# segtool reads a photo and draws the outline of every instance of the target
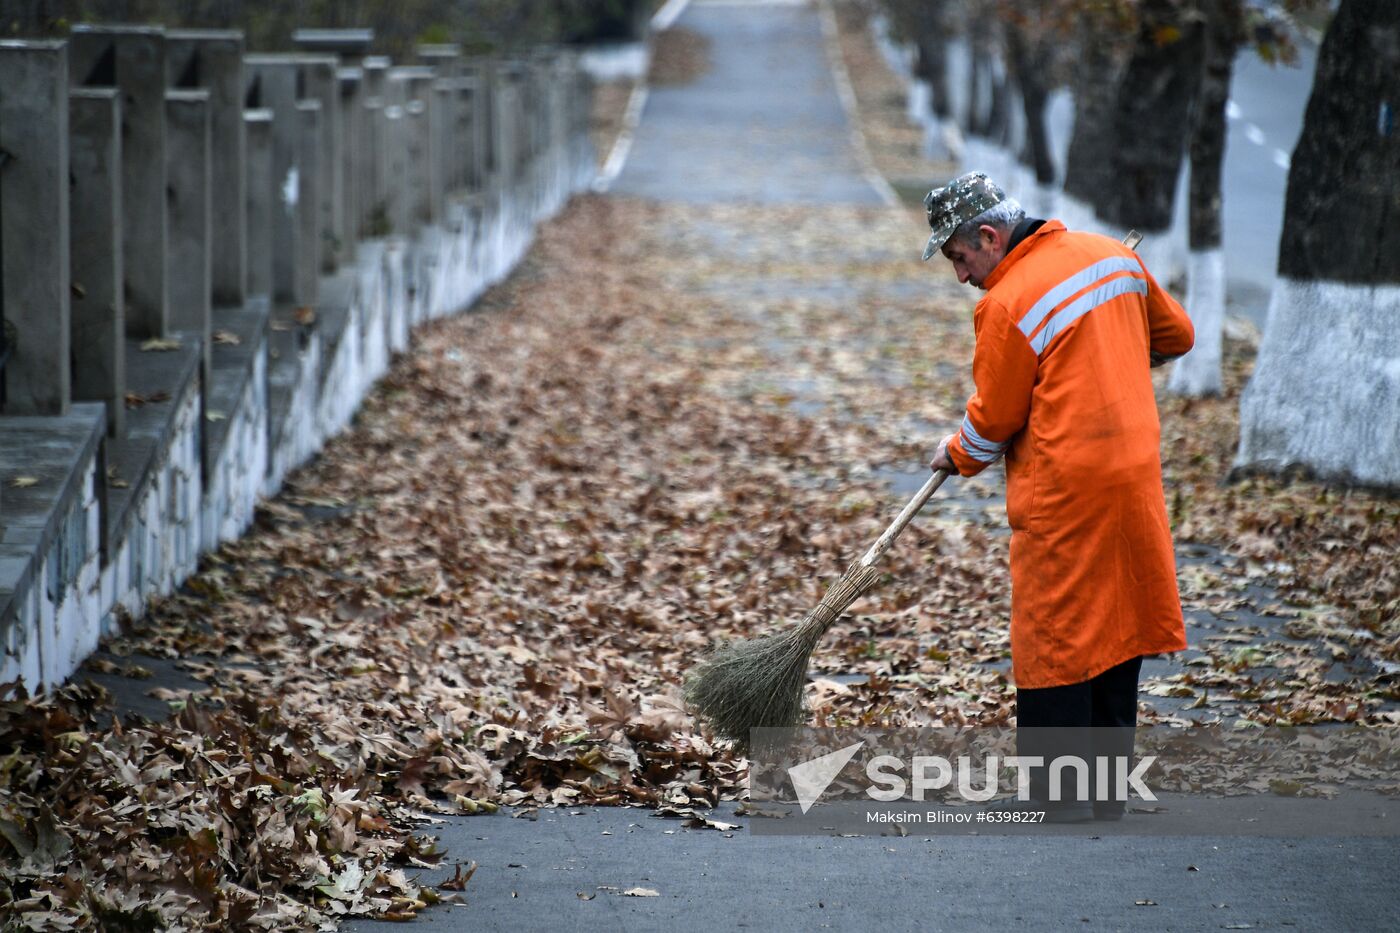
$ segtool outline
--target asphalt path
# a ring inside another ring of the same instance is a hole
[[[1393,888],[1396,860],[1392,839],[1156,838],[1132,832],[1084,832],[1046,837],[754,836],[744,817],[720,816],[745,826],[731,833],[689,828],[639,809],[585,808],[539,812],[538,821],[495,816],[459,818],[433,829],[456,857],[479,862],[458,903],[428,910],[414,923],[432,931],[484,930],[763,931],[851,930],[996,931],[1031,929],[1182,931],[1237,929],[1318,931],[1392,930],[1400,902]],[[346,928],[363,933],[403,930],[402,924],[357,920]],[[435,881],[452,876],[449,870],[434,870],[425,877]],[[1131,815],[1126,820],[1146,822],[1166,816]]]
[[[1376,930],[1393,928],[1400,913],[1396,848],[1389,838],[1267,838],[1218,835],[1154,836],[1166,814],[1130,814],[1121,824],[1093,824],[1073,833],[1030,838],[999,836],[767,836],[726,805],[719,817],[738,826],[730,831],[688,827],[645,810],[612,808],[541,809],[533,819],[499,815],[450,818],[424,828],[441,838],[454,861],[479,863],[459,902],[427,910],[415,923],[430,930],[909,930]],[[712,44],[712,72],[690,86],[654,89],[614,192],[680,201],[880,203],[856,156],[825,57],[818,14],[808,6],[692,3],[678,24],[706,35]],[[1245,87],[1275,79],[1244,66],[1230,152],[1262,157],[1253,196],[1261,204],[1274,198],[1282,173],[1268,146],[1239,140],[1249,122],[1290,150],[1288,114],[1272,112]],[[1227,219],[1227,235],[1267,243],[1268,233]],[[401,930],[403,925],[357,919],[344,927],[355,933]],[[452,863],[422,874],[434,884],[452,876]]]
[[[865,176],[828,61],[820,19],[812,8],[786,3],[739,4],[691,2],[675,25],[708,39],[710,68],[695,81],[679,86],[652,86],[626,164],[611,189],[614,193],[685,202],[815,203],[882,204],[881,197]]]

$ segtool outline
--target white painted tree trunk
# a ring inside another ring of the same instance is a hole
[[[640,80],[647,74],[651,58],[650,49],[644,42],[586,47],[579,57],[579,66],[596,81],[607,82],[625,79]]]
[[[1191,351],[1173,364],[1168,384],[1169,391],[1175,394],[1198,397],[1219,394],[1222,389],[1221,372],[1222,340],[1225,312],[1225,264],[1223,250],[1217,249],[1189,252],[1187,264],[1188,285],[1185,306],[1195,329],[1195,345]]]
[[[931,87],[927,82],[919,79],[914,79],[907,85],[906,106],[906,117],[910,123],[919,126],[923,126],[931,115]]]
[[[1147,233],[1137,250],[1147,268],[1164,288],[1185,277],[1187,256],[1185,226],[1178,213],[1170,229],[1160,233]],[[1059,218],[1070,230],[1096,233],[1120,239],[1129,231],[1105,223],[1096,214],[1093,208],[1059,188],[1054,201],[1055,212],[1042,216]]]
[[[1071,230],[1090,232],[1104,233],[1105,231],[1095,216],[1092,207],[1061,189],[1057,206],[1058,212],[1056,216]]]
[[[1281,470],[1291,466],[1304,466],[1321,478],[1392,487],[1400,486],[1400,327],[1400,285],[1370,286],[1281,279],[1275,285],[1254,375],[1241,400],[1241,438],[1235,466]]]
[[[1020,165],[1011,151],[982,137],[965,136],[962,157],[962,171],[983,171],[1010,196],[1021,200],[1023,179],[1031,176]]]
[[[962,159],[964,148],[962,134],[954,120],[941,120],[935,116],[930,116],[924,127],[924,134],[921,154],[925,159],[958,163]]]

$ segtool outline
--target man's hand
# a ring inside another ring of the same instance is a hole
[[[930,464],[932,470],[945,470],[952,475],[958,475],[958,471],[948,453],[949,444],[958,436],[954,433],[946,436],[940,442]]]

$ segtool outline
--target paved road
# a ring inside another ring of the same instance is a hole
[[[1086,930],[1381,929],[1393,926],[1400,904],[1394,881],[1400,861],[1390,839],[1151,838],[1153,816],[1131,815],[1111,832],[1052,838],[754,836],[746,818],[734,833],[687,828],[641,809],[541,810],[536,821],[500,815],[453,819],[432,828],[456,858],[481,865],[464,893],[465,904],[429,910],[417,923],[429,930],[812,930],[934,930],[1081,929]],[[681,201],[880,203],[860,172],[825,62],[817,15],[807,7],[692,4],[679,23],[710,37],[715,70],[692,85],[653,92],[628,163],[612,190]],[[346,928],[357,933],[403,930],[400,925],[356,920]],[[655,897],[626,896],[632,887],[655,890]],[[425,873],[435,883],[451,875],[450,868]]]
[[[1289,158],[1300,134],[1315,67],[1316,47],[1304,42],[1297,66],[1270,66],[1247,50],[1237,61],[1233,85],[1223,182],[1223,235],[1227,261],[1227,295],[1236,312],[1249,317],[1262,328],[1277,264],[1279,239],[1282,227]]]

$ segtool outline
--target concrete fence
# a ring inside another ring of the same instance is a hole
[[[257,503],[347,424],[363,398],[422,321],[463,310],[514,267],[531,243],[535,226],[593,180],[595,162],[587,132],[591,88],[573,53],[552,49],[508,59],[465,58],[452,46],[423,46],[408,64],[366,54],[372,35],[358,30],[300,30],[289,54],[247,55],[239,32],[78,25],[68,41],[0,41],[0,366],[0,683],[18,680],[33,691],[61,683],[125,616],[138,617],[153,595],[168,593],[194,571],[201,553],[245,532]]]

